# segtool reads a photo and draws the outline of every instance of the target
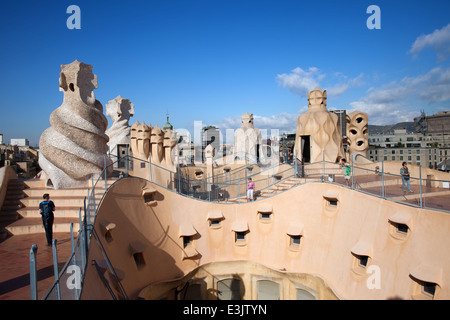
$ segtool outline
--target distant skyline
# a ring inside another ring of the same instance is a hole
[[[63,0],[31,2],[20,0],[3,4],[0,12],[1,68],[0,132],[5,143],[15,138],[27,138],[32,146],[37,145],[42,132],[49,127],[50,113],[62,104],[63,94],[58,89],[60,65],[70,63],[76,59],[93,66],[100,87],[93,92],[104,107],[109,101],[120,95],[133,103],[135,112],[129,124],[137,121],[160,126],[165,125],[167,112],[175,129],[183,128],[193,132],[194,122],[201,121],[205,125],[214,125],[223,130],[240,128],[240,117],[246,112],[254,114],[254,125],[261,129],[277,129],[281,132],[295,130],[296,118],[307,110],[306,93],[316,87],[327,90],[329,110],[337,109],[360,110],[369,114],[369,124],[383,125],[412,120],[424,110],[428,116],[450,108],[450,2],[439,0],[419,1],[355,0],[329,1],[271,0],[199,0],[67,1]],[[381,29],[369,29],[366,23],[371,14],[365,12],[370,5],[377,5],[381,11]],[[71,14],[66,12],[68,7],[75,4],[81,9],[80,29],[68,29],[67,21]]]

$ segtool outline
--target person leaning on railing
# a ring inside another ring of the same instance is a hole
[[[402,168],[400,169],[400,173],[402,180],[402,187],[404,192],[406,192],[405,185],[406,184],[408,188],[409,192],[414,192],[411,190],[410,179],[410,175],[408,167],[406,162],[403,162],[402,164]]]
[[[347,162],[346,164],[346,159],[342,158],[341,160],[341,164],[343,171],[344,179],[346,183],[347,186],[350,186],[350,180],[351,168],[349,164]]]

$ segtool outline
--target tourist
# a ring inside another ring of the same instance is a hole
[[[345,158],[342,158],[341,161],[341,166],[342,164],[344,178],[347,186],[350,186],[350,178],[351,168],[349,164],[347,163]]]
[[[411,190],[410,181],[410,174],[406,162],[403,162],[402,164],[402,168],[400,169],[400,173],[402,180],[402,187],[404,192],[406,192],[405,185],[406,184],[408,188],[409,192],[414,192]]]
[[[47,241],[47,246],[52,246],[52,232],[54,217],[53,212],[55,211],[55,207],[54,203],[50,199],[49,193],[45,193],[43,196],[44,201],[43,201],[39,204],[39,208],[42,219]]]
[[[247,197],[248,201],[253,201],[254,197],[254,192],[255,184],[256,183],[252,182],[252,178],[248,178],[247,189]]]

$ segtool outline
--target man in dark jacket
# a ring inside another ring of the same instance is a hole
[[[39,205],[39,208],[43,223],[44,228],[45,230],[47,242],[47,246],[52,246],[52,230],[54,218],[55,205],[54,205],[53,201],[50,200],[50,197],[48,193],[47,193],[43,195],[44,202],[43,200]]]

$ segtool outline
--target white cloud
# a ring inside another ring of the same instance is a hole
[[[442,68],[438,67],[431,70],[427,73],[416,77],[406,77],[396,83],[395,81],[378,88],[371,88],[367,91],[367,95],[357,101],[349,103],[350,107],[349,112],[356,110],[362,111],[369,114],[369,122],[372,124],[390,124],[407,121],[412,121],[414,117],[419,115],[419,109],[422,108],[416,105],[420,102],[430,104],[446,101],[450,101],[450,69],[443,70]]]
[[[307,72],[298,66],[289,73],[278,74],[276,78],[280,86],[288,88],[291,92],[298,94],[303,97],[307,96],[307,93],[317,87],[321,88],[321,86],[327,86],[327,93],[330,95],[340,95],[352,87],[360,86],[362,83],[363,74],[358,75],[356,78],[350,79],[340,72],[336,72],[330,77],[328,77],[315,67],[310,67]]]
[[[423,50],[427,48],[432,48],[436,52],[437,56],[440,61],[446,60],[450,55],[450,23],[448,25],[429,34],[419,36],[415,41],[412,46],[409,52],[415,57]]]
[[[266,130],[269,135],[271,130],[279,130],[280,133],[285,132],[295,132],[297,119],[299,115],[307,111],[307,106],[305,106],[299,110],[297,114],[290,114],[285,112],[268,116],[263,116],[254,114],[254,126],[261,130]],[[227,117],[222,119],[214,124],[221,129],[223,133],[228,129],[232,129],[235,130],[241,127],[241,116],[236,116],[232,117]]]
[[[308,92],[314,89],[318,84],[319,79],[322,79],[323,77],[318,68],[314,67],[310,67],[307,72],[299,67],[297,67],[288,74],[278,74],[277,78],[279,85],[286,87],[291,91],[302,96],[306,96]]]

